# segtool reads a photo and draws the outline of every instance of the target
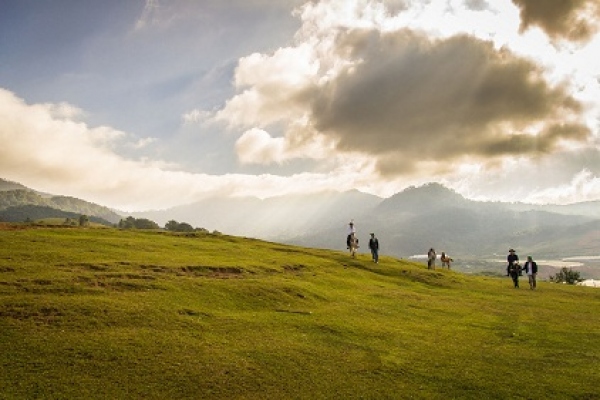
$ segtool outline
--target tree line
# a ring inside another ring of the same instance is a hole
[[[121,229],[161,229],[157,223],[151,220],[144,218],[135,218],[131,216],[120,220],[117,226]],[[170,220],[165,224],[164,229],[168,231],[177,232],[193,232],[210,233],[207,229],[199,227],[194,227],[186,222],[179,222],[175,220]],[[221,234],[217,231],[213,231],[214,234]]]

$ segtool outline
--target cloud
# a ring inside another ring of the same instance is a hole
[[[302,15],[304,24],[294,45],[279,49],[270,55],[257,54],[241,59],[236,72],[236,83],[240,93],[229,100],[223,109],[216,113],[216,120],[227,122],[230,127],[265,128],[272,124],[290,126],[303,119],[308,129],[295,132],[288,129],[283,136],[287,142],[305,145],[311,142],[333,144],[338,153],[359,153],[376,159],[379,173],[385,176],[401,175],[408,176],[425,168],[433,174],[444,175],[462,161],[475,158],[495,167],[502,157],[537,157],[551,154],[568,143],[586,142],[592,134],[589,128],[580,121],[584,106],[570,94],[567,85],[549,83],[541,66],[504,48],[497,48],[493,42],[462,34],[439,38],[428,36],[425,32],[404,28],[390,29],[384,17],[374,15],[385,12],[375,7],[371,13],[362,10],[368,22],[351,24],[353,12],[359,13],[346,3],[329,1],[306,7]],[[247,163],[252,159],[280,163],[285,159],[300,157],[310,158],[310,152],[282,152],[284,141],[253,133],[245,133],[237,150]],[[336,25],[330,11],[334,9],[342,13],[340,19],[352,26]]]
[[[152,144],[153,143],[155,143],[159,140],[156,138],[141,138],[131,145],[132,147],[136,149],[140,149],[148,146]]]
[[[288,127],[287,134],[283,137],[272,137],[267,131],[257,128],[253,128],[243,133],[241,137],[236,142],[235,146],[239,161],[244,164],[258,164],[262,165],[277,164],[282,164],[291,159],[300,158],[318,160],[324,160],[331,156],[335,149],[335,142],[326,140],[328,139],[324,136],[316,134],[308,127],[299,123],[295,123]]]
[[[372,30],[352,31],[344,33],[339,39],[337,50],[349,52],[355,63],[318,90],[311,105],[315,127],[321,132],[338,138],[338,149],[362,151],[375,155],[387,155],[392,153],[414,163],[424,160],[446,160],[464,157],[496,157],[553,151],[560,140],[585,140],[587,128],[574,123],[566,125],[560,120],[575,120],[582,107],[562,88],[549,86],[544,80],[537,66],[506,51],[496,51],[490,43],[466,36],[457,36],[442,40],[431,40],[424,36],[406,30],[385,34]],[[535,125],[541,125],[546,129],[535,129]]]
[[[476,11],[480,11],[487,10],[489,6],[486,0],[465,0],[465,4],[468,9]]]
[[[595,175],[587,169],[583,169],[573,177],[569,183],[544,189],[533,193],[527,196],[526,201],[534,203],[546,203],[550,202],[558,204],[566,204],[584,201],[598,200],[600,197],[600,174]]]
[[[553,39],[565,39],[578,42],[585,41],[591,38],[598,31],[600,24],[600,3],[596,0],[512,0],[514,4],[520,8],[521,21],[521,29],[525,30],[537,25]]]
[[[159,5],[158,0],[146,0],[142,13],[142,14],[136,23],[135,27],[136,31],[142,29],[151,24],[156,20],[157,9],[158,11]]]
[[[342,191],[361,185],[365,178],[341,169],[323,173],[297,173],[290,176],[229,174],[213,175],[180,171],[177,165],[159,160],[144,160],[136,161],[119,156],[113,149],[126,133],[107,127],[91,128],[84,123],[68,119],[69,113],[56,111],[77,108],[64,104],[28,104],[8,90],[0,89],[0,169],[3,178],[13,180],[42,191],[78,197],[121,210],[129,211],[164,208],[193,202],[206,197],[246,196],[267,197],[286,194],[310,193],[335,189]],[[254,131],[244,138],[250,144],[268,148],[272,139],[259,131]]]
[[[470,198],[481,200],[510,201],[518,201],[536,203],[566,204],[578,201],[595,200],[600,199],[598,195],[600,171],[600,148],[586,147],[588,148],[561,150],[550,157],[538,158],[508,158],[502,159],[498,167],[492,170],[479,163],[463,164],[457,167],[453,174],[443,182]]]
[[[255,37],[233,38],[247,26],[238,17],[256,20],[282,15],[303,0],[281,2],[228,0],[158,2],[148,0],[136,33],[127,38],[135,43],[158,43],[162,60],[175,60],[180,51],[200,55],[178,64],[187,72],[184,80],[169,81],[167,95],[160,91],[160,117],[176,121],[140,138],[109,126],[88,126],[86,112],[70,104],[27,104],[10,92],[0,89],[0,170],[5,177],[48,192],[73,195],[122,209],[161,208],[219,195],[268,197],[290,193],[356,189],[385,196],[434,179],[475,194],[493,193],[507,200],[519,200],[538,192],[537,202],[545,196],[559,198],[559,190],[582,195],[596,191],[570,189],[575,176],[588,170],[583,187],[591,187],[599,173],[597,169],[598,111],[598,36],[575,35],[559,22],[558,14],[544,14],[533,1],[486,0],[409,1],[333,0],[308,1],[294,13],[302,24],[290,42],[278,43],[282,36],[269,31],[271,38],[257,47]],[[185,172],[177,162],[143,158],[137,154],[167,154],[166,147],[180,140],[187,148],[169,154],[182,163],[182,153],[193,154],[196,172],[218,158],[211,170],[227,172],[234,152],[238,159],[235,171],[264,171],[264,175],[236,174],[213,175]],[[233,80],[234,86],[209,93],[199,84],[213,68],[203,61],[209,53],[203,45],[219,51],[220,65],[232,66],[241,53],[236,68],[219,68],[219,82]],[[573,1],[564,15],[575,16],[593,32],[595,2]],[[551,39],[592,39],[569,46],[552,46]],[[147,132],[143,125],[117,123],[114,112],[111,124]],[[97,97],[105,89],[90,86],[85,93]],[[169,138],[177,121],[181,124],[179,138]],[[143,87],[138,75],[127,85]],[[90,119],[108,115],[95,108]],[[285,25],[286,38],[297,25]],[[126,115],[137,122],[134,106]],[[186,100],[179,103],[173,99],[183,93]],[[520,190],[512,190],[517,176]],[[213,134],[223,127],[223,138]],[[145,70],[155,78],[157,70]],[[131,63],[148,58],[133,57]],[[120,104],[132,102],[127,96]]]
[[[246,163],[269,164],[274,162],[281,163],[285,144],[283,138],[272,138],[266,131],[256,128],[247,131],[240,137],[236,143],[236,150],[239,158],[242,163]]]
[[[240,59],[235,75],[235,86],[242,91],[228,101],[223,109],[218,111],[215,116],[216,121],[226,122],[233,127],[256,125],[263,127],[280,121],[301,118],[305,111],[302,98],[306,89],[312,85],[319,68],[319,61],[314,59],[313,48],[307,42],[295,47],[280,48],[271,55],[266,55],[255,53]]]

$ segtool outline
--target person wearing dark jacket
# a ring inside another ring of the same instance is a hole
[[[508,266],[507,271],[507,275],[508,275],[512,278],[514,285],[515,288],[519,288],[519,277],[522,273],[522,269],[521,265],[517,262],[514,262]]]
[[[514,249],[511,248],[509,251],[509,255],[507,256],[507,260],[508,264],[507,269],[509,268],[511,264],[516,263],[514,262],[518,263],[519,259],[519,258]]]
[[[519,287],[518,277],[522,274],[522,268],[519,262],[519,258],[515,250],[511,248],[507,257],[507,263],[508,261],[507,270],[507,276],[510,276],[512,278],[515,288]]]
[[[377,238],[376,238],[374,233],[370,233],[371,237],[369,241],[369,247],[371,251],[372,257],[373,262],[378,263],[378,257],[379,243]]]
[[[537,264],[534,260],[533,262],[532,256],[528,256],[526,262],[523,267],[528,277],[529,281],[530,289],[535,289],[536,287],[536,277],[538,270]]]

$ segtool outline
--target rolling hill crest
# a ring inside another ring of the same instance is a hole
[[[28,219],[33,220],[48,218],[67,218],[76,219],[81,215],[87,215],[91,221],[107,225],[111,225],[117,223],[122,217],[117,213],[106,207],[72,197],[47,195],[28,188],[20,184],[0,179],[0,221],[9,222],[22,222]]]

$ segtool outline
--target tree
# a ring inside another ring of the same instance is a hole
[[[159,229],[159,225],[155,222],[145,218],[137,219],[129,215],[125,220],[121,219],[118,225],[120,229]]]
[[[159,229],[159,225],[155,222],[148,219],[142,218],[140,219],[136,219],[134,222],[134,227],[138,229]]]
[[[79,226],[88,226],[89,224],[89,217],[86,215],[81,215],[79,218]]]
[[[179,224],[178,222],[174,220],[169,220],[165,225],[165,229],[171,231],[177,231]]]
[[[553,276],[550,276],[550,281],[557,283],[561,283],[574,284],[582,280],[578,271],[574,271],[570,268],[563,267],[560,271]]]
[[[166,229],[170,231],[177,232],[192,232],[195,230],[194,229],[189,223],[183,222],[180,223],[174,220],[171,220],[166,223],[165,228]]]
[[[180,223],[177,229],[180,232],[193,232],[194,230],[194,229],[190,224],[183,222],[181,223]]]
[[[119,228],[124,229],[133,229],[135,226],[135,219],[131,216],[130,216],[125,219],[121,219],[119,223]]]

